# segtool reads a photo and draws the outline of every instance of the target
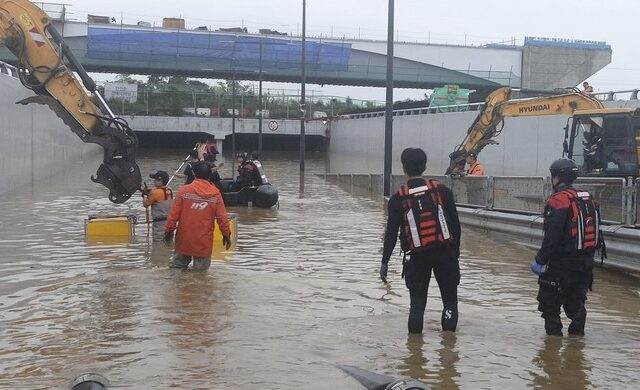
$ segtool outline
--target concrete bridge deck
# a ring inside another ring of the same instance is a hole
[[[302,45],[299,37],[168,29],[122,25],[96,24],[68,21],[57,21],[56,26],[85,68],[91,72],[108,72],[112,73],[178,75],[194,77],[248,80],[257,80],[261,75],[265,81],[288,82],[299,82]],[[395,42],[394,85],[400,88],[433,88],[448,84],[457,84],[465,88],[478,89],[493,89],[499,86],[538,89],[575,86],[611,62],[611,48],[604,43],[560,42],[529,37],[523,46],[501,45],[489,45],[477,47],[401,42]],[[316,84],[351,85],[382,87],[386,86],[386,41],[309,38],[306,44],[308,82]],[[6,48],[0,47],[0,61],[15,62],[15,58]]]

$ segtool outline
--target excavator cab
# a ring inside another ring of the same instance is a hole
[[[639,176],[640,151],[638,147],[640,139],[640,111],[626,108],[615,108],[613,109],[605,109],[576,111],[570,120],[567,135],[565,142],[568,146],[567,155],[575,161],[581,169],[581,176],[614,176],[618,177]]]

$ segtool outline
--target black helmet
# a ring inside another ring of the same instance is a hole
[[[561,181],[566,182],[572,183],[578,176],[579,169],[577,165],[573,160],[567,158],[563,158],[557,160],[552,163],[549,169],[552,177],[558,177]]]

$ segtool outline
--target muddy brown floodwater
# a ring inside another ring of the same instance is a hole
[[[528,269],[533,251],[465,227],[461,259],[460,318],[457,334],[444,334],[439,329],[440,298],[434,281],[427,307],[424,336],[407,336],[408,294],[401,279],[399,254],[392,259],[389,286],[382,285],[377,276],[385,216],[382,200],[351,194],[314,175],[325,171],[325,155],[312,154],[308,160],[304,195],[299,194],[297,155],[269,155],[264,161],[267,175],[280,192],[280,209],[231,209],[238,217],[239,240],[233,254],[215,260],[207,274],[173,272],[166,268],[171,250],[147,239],[145,223],[139,224],[133,244],[89,245],[84,240],[83,222],[87,215],[98,212],[135,213],[144,221],[144,212],[138,195],[124,205],[110,204],[103,188],[88,181],[98,162],[87,162],[60,175],[7,195],[0,202],[0,389],[63,389],[75,375],[89,370],[104,374],[115,387],[149,389],[362,389],[358,383],[336,368],[335,364],[349,364],[395,377],[412,376],[429,384],[435,389],[521,388],[564,389],[601,388],[638,388],[640,381],[640,287],[637,279],[616,272],[596,270],[594,290],[589,296],[587,334],[584,338],[547,338],[536,307],[536,281]],[[146,178],[154,169],[175,169],[184,153],[145,151],[139,162]]]

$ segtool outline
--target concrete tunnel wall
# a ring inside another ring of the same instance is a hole
[[[16,190],[37,180],[58,174],[71,164],[76,164],[86,158],[94,162],[101,159],[101,148],[93,144],[85,144],[46,106],[31,104],[27,106],[14,104],[18,101],[32,95],[33,92],[25,88],[18,79],[0,73],[0,134],[0,194]]]
[[[485,166],[486,174],[492,176],[547,176],[549,164],[562,156],[562,145],[564,138],[564,128],[569,117],[565,115],[506,118],[503,131],[495,140],[500,144],[487,146],[480,154],[478,160]],[[399,156],[406,147],[419,147],[424,149],[428,155],[427,173],[437,175],[444,173],[449,164],[449,155],[463,139],[478,113],[474,112],[453,112],[402,116],[395,116],[393,124],[393,174],[403,174]],[[383,170],[384,156],[384,117],[341,120],[331,123],[329,149],[330,157],[327,172],[341,174],[381,174]],[[637,107],[640,101],[613,101],[604,103],[608,107]]]

